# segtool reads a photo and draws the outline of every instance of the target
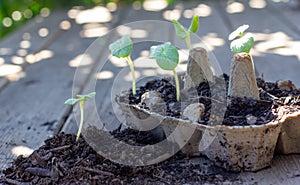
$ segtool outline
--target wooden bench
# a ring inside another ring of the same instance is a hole
[[[292,11],[283,3],[277,3],[273,1],[255,1],[227,4],[227,1],[207,0],[200,3],[196,1],[178,3],[160,11],[149,11],[142,8],[127,6],[119,7],[116,11],[100,10],[113,18],[107,22],[90,24],[78,24],[73,18],[79,10],[75,9],[67,10],[55,10],[47,17],[38,16],[8,36],[0,42],[0,169],[7,168],[16,156],[22,154],[27,154],[41,146],[45,139],[60,132],[77,133],[77,124],[72,113],[72,108],[62,103],[73,94],[82,93],[87,93],[92,85],[97,93],[96,102],[97,109],[103,118],[107,128],[112,130],[118,127],[120,123],[116,117],[110,114],[113,112],[111,101],[111,85],[120,70],[120,66],[110,62],[105,65],[103,69],[110,74],[109,77],[98,80],[99,84],[95,86],[95,72],[102,74],[97,68],[100,62],[107,59],[107,45],[120,36],[115,34],[100,44],[98,50],[87,50],[91,53],[85,53],[86,49],[96,40],[93,34],[98,35],[115,27],[136,21],[151,20],[163,20],[178,16],[180,17],[179,21],[188,26],[191,15],[195,12],[200,15],[200,28],[198,34],[201,38],[214,53],[223,71],[228,74],[232,54],[229,49],[228,34],[242,24],[248,24],[257,41],[253,50],[253,56],[258,74],[263,74],[265,80],[274,81],[281,79],[290,79],[300,88],[300,81],[298,77],[300,66],[300,56],[299,52],[300,42],[300,11]],[[300,180],[300,155],[294,155],[280,156],[276,156],[271,167],[256,173],[247,172],[239,174],[242,180],[249,183],[254,182],[269,184],[297,184]],[[186,47],[177,38],[171,25],[163,29],[141,23],[133,24],[131,34],[146,30],[146,39],[154,41],[169,41],[180,47]],[[91,60],[80,67],[80,78],[73,85],[73,78],[77,67],[82,58],[89,56]],[[150,47],[146,46],[138,49],[132,53],[133,58],[139,57],[142,51]],[[130,82],[125,86],[130,88]],[[134,40],[139,42],[139,37]]]

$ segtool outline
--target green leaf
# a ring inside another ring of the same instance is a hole
[[[229,35],[228,39],[231,40],[235,39],[237,37],[241,37],[244,33],[249,27],[249,25],[245,25],[245,24],[239,27]]]
[[[96,92],[93,92],[86,95],[88,98],[94,98],[96,96]]]
[[[192,20],[191,24],[188,30],[190,33],[196,33],[198,29],[199,25],[199,17],[195,15]]]
[[[97,92],[93,92],[85,95],[76,95],[77,98],[81,101],[85,101],[89,98],[91,98],[95,97],[96,93]]]
[[[77,102],[81,100],[76,98],[75,98],[71,98],[67,100],[63,103],[69,105],[73,105],[77,103]]]
[[[87,99],[86,95],[76,95],[77,98],[81,101],[85,101]]]
[[[185,39],[189,34],[185,29],[178,21],[174,20],[172,21],[173,23],[175,28],[176,34],[180,39]]]
[[[233,41],[232,42],[230,46],[231,50],[235,53],[240,53],[244,52],[249,53],[251,49],[254,44],[254,39],[252,35],[250,34],[248,34],[246,35],[241,38],[237,39]]]
[[[132,50],[133,44],[132,45],[132,41],[129,36],[130,35],[126,35],[124,36],[113,43],[109,45],[109,48],[113,56],[115,56],[119,58],[125,57],[129,56]]]
[[[165,70],[171,70],[175,69],[178,64],[179,59],[179,55],[177,49],[169,43],[165,43],[157,46],[152,46],[150,50],[150,58],[155,58],[157,63],[159,67]]]

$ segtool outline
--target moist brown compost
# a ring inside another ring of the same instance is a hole
[[[201,162],[192,162],[193,158],[189,158],[180,152],[163,162],[153,165],[137,167],[133,167],[115,163],[107,159],[96,153],[88,143],[82,137],[76,142],[75,135],[65,134],[59,134],[51,138],[46,140],[45,145],[34,151],[34,153],[27,158],[20,156],[13,162],[12,166],[3,171],[5,176],[0,179],[0,183],[9,184],[181,184],[185,183],[196,184],[210,183],[215,184],[220,184],[225,181],[234,184],[240,184],[243,182],[238,179],[238,175],[233,173],[231,174],[222,169],[216,167],[207,159],[203,158]],[[148,134],[141,134],[137,131],[127,129],[122,131],[114,131],[112,134],[118,139],[142,145],[146,145],[147,141],[151,142],[152,136]]]

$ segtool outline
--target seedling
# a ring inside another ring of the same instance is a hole
[[[241,52],[249,53],[254,43],[254,39],[252,35],[250,34],[249,33],[244,35],[244,33],[249,27],[249,25],[242,25],[230,34],[228,38],[229,40],[233,40],[231,43],[230,47],[233,52],[236,53],[243,53]],[[234,40],[234,39],[238,37],[239,37],[238,39]]]
[[[134,96],[136,93],[136,83],[134,67],[133,63],[131,59],[130,54],[132,50],[133,46],[132,40],[130,39],[129,35],[126,35],[124,36],[108,46],[113,56],[120,58],[125,58],[127,61],[129,65],[131,71],[132,79],[132,92]]]
[[[248,29],[250,25],[242,25],[237,29],[229,35],[228,39],[233,40],[230,46],[231,50],[235,53],[231,66],[231,72],[228,93],[229,96],[240,97],[247,97],[257,99],[259,99],[259,91],[257,86],[253,60],[249,53],[254,43],[254,37],[249,34],[244,35],[244,31]],[[235,40],[236,37],[240,37]]]
[[[199,25],[199,18],[198,16],[194,16],[191,22],[190,26],[188,30],[185,29],[182,24],[181,24],[176,20],[171,21],[173,22],[175,28],[176,34],[180,39],[185,39],[187,45],[190,51],[192,48],[190,37],[190,35],[197,32]]]
[[[71,98],[65,101],[65,104],[70,105],[74,105],[78,102],[79,102],[81,115],[79,127],[77,134],[76,140],[77,142],[79,138],[82,130],[84,117],[84,104],[88,98],[94,98],[96,94],[96,92],[94,92],[84,95],[76,95],[76,98]]]
[[[174,79],[175,79],[176,91],[176,97],[177,101],[180,101],[180,88],[179,83],[178,76],[175,69],[178,64],[179,59],[179,55],[177,49],[169,43],[165,43],[160,45],[154,46],[152,46],[150,50],[150,58],[155,58],[157,63],[160,68],[164,70],[168,70],[173,71]]]

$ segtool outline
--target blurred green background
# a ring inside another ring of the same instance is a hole
[[[84,6],[89,7],[97,5],[104,5],[108,3],[113,2],[118,4],[127,3],[127,4],[132,3],[136,1],[145,1],[143,0],[0,0],[0,40],[6,35],[17,28],[36,15],[42,13],[46,13],[55,8],[68,8],[74,6]],[[165,0],[169,3],[173,3],[173,0]]]

